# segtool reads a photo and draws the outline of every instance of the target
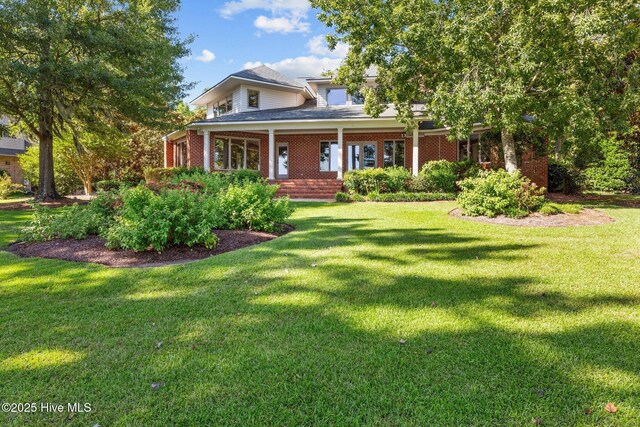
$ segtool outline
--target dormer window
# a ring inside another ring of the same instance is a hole
[[[248,92],[248,107],[251,108],[259,108],[259,102],[260,92],[256,90],[249,89]]]
[[[345,88],[336,88],[334,89],[327,89],[327,105],[332,106],[347,105],[347,92]]]
[[[233,102],[232,97],[233,96],[229,95],[219,100],[213,104],[213,108],[215,116],[218,116],[227,113],[233,112]]]
[[[349,94],[346,88],[331,88],[327,90],[327,105],[330,106],[355,105],[360,105],[364,104],[364,96],[358,91],[353,94]]]

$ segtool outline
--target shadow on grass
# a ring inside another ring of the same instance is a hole
[[[481,262],[507,263],[524,258],[534,244],[498,243],[482,237],[435,228],[378,228],[370,219],[317,216],[297,221],[297,231],[272,242],[189,265],[149,270],[111,270],[95,266],[46,260],[21,260],[2,253],[0,259],[10,265],[0,270],[0,322],[4,331],[0,339],[0,395],[6,401],[91,401],[95,411],[66,420],[66,414],[2,415],[8,425],[37,420],[41,424],[174,425],[525,425],[538,416],[556,425],[573,425],[608,421],[601,413],[585,419],[584,408],[601,402],[604,395],[619,402],[637,402],[640,329],[635,322],[590,323],[584,318],[591,310],[627,310],[640,302],[635,298],[620,298],[614,294],[583,297],[534,290],[540,278],[524,270],[497,278],[475,268]],[[542,324],[558,316],[581,320],[564,325]],[[627,408],[621,422],[638,414]],[[442,269],[459,269],[459,274],[443,275]],[[151,391],[152,382],[164,383],[160,391]]]

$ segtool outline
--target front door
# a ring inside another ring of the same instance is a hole
[[[289,174],[288,173],[288,144],[284,143],[278,143],[276,149],[277,178],[287,178]]]

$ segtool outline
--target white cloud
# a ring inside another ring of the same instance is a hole
[[[285,34],[297,32],[308,32],[310,28],[310,23],[306,21],[308,11],[310,10],[310,5],[308,0],[238,0],[225,2],[219,11],[222,17],[229,19],[238,14],[252,10],[270,11],[270,16],[261,15],[256,18],[253,25],[259,30],[269,33],[280,33]]]
[[[208,63],[214,60],[216,56],[215,55],[214,53],[206,49],[202,50],[201,55],[195,57],[194,59],[201,62]]]
[[[315,55],[332,57],[335,58],[344,58],[348,51],[348,45],[342,42],[338,43],[333,51],[330,50],[327,45],[325,35],[317,35],[310,39],[307,45],[310,53]]]
[[[309,32],[310,24],[297,18],[275,17],[271,18],[264,16],[258,16],[254,22],[255,27],[267,33],[281,33],[285,34],[295,32]]]
[[[250,10],[266,10],[275,15],[285,14],[295,16],[305,16],[310,9],[310,5],[308,0],[238,0],[234,1],[226,1],[220,9],[220,15],[226,18],[230,18],[235,15]]]
[[[265,65],[292,78],[305,77],[320,77],[324,71],[331,71],[337,69],[342,62],[342,58],[335,58],[311,56],[301,56],[294,58],[289,58],[273,63],[264,63],[259,61],[253,62],[248,62],[244,64],[244,68],[253,68],[261,65]]]

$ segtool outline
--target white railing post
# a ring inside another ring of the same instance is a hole
[[[203,159],[204,167],[205,171],[210,171],[211,167],[210,156],[210,132],[207,130],[205,130],[204,135],[204,146]]]
[[[337,133],[337,143],[338,141],[337,153],[338,157],[337,162],[337,179],[342,181],[343,177],[343,128],[338,128]]]
[[[412,172],[414,176],[417,176],[419,171],[419,130],[416,123],[416,127],[413,131],[413,143],[412,166]]]
[[[273,180],[275,179],[275,132],[273,128],[269,128],[268,131],[269,138],[268,151],[269,159],[268,164],[269,166],[268,179]]]

